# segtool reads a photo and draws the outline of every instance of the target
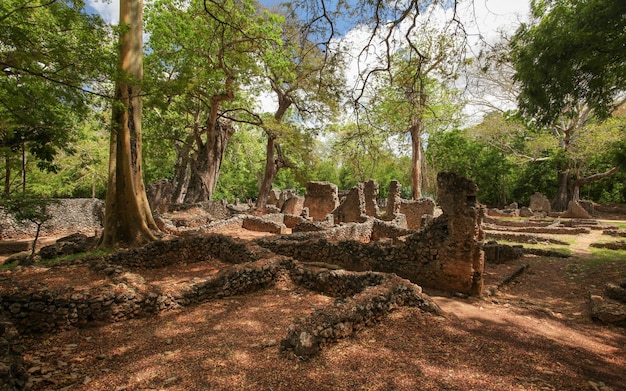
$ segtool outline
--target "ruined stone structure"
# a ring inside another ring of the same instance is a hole
[[[438,179],[440,202],[443,212],[427,229],[408,236],[398,244],[383,242],[370,242],[351,240],[335,241],[316,233],[310,235],[284,236],[259,240],[260,244],[274,252],[308,262],[324,262],[340,266],[348,270],[360,271],[373,270],[394,273],[422,286],[477,295],[481,295],[483,283],[484,254],[482,250],[484,235],[481,228],[482,212],[476,202],[477,186],[471,181],[452,173],[440,173]]]
[[[97,231],[101,231],[104,212],[104,203],[98,199],[90,199],[83,198],[79,199],[61,199],[56,203],[49,204],[47,212],[53,217],[42,225],[40,235],[45,236],[68,234],[79,232],[91,236]],[[17,221],[0,207],[0,240],[15,239],[29,239],[35,237],[36,226],[33,222],[21,223]]]
[[[123,321],[140,316],[150,316],[160,312],[263,289],[270,286],[279,278],[290,278],[296,285],[342,300],[341,306],[331,305],[313,313],[289,327],[280,349],[290,351],[303,358],[308,358],[318,353],[322,346],[350,335],[357,330],[374,323],[398,306],[415,306],[426,312],[441,314],[439,307],[415,285],[395,275],[372,272],[358,273],[304,265],[292,259],[278,256],[256,245],[221,235],[206,236],[151,243],[147,246],[96,259],[75,260],[51,266],[55,268],[70,268],[78,272],[89,270],[100,275],[104,283],[95,287],[69,287],[59,290],[51,290],[37,286],[25,287],[17,291],[0,287],[0,313],[4,312],[13,326],[23,333],[53,332],[74,327],[87,327],[94,324]],[[154,285],[141,278],[141,270],[162,268],[179,263],[213,262],[216,258],[231,265],[218,273],[192,279],[176,285],[176,290],[163,292],[158,283]]]
[[[532,195],[530,199],[530,204],[529,208],[534,212],[542,212],[548,215],[551,211],[551,206],[550,202],[546,196],[541,193],[536,192]]]
[[[401,195],[401,184],[395,180],[391,180],[389,187],[387,205],[386,213],[387,217],[393,216],[400,213]]]
[[[576,201],[569,201],[567,210],[560,216],[568,218],[587,219],[591,219],[592,217],[586,209],[582,207],[580,203]]]
[[[425,215],[434,216],[435,202],[429,198],[422,198],[417,200],[401,200],[400,207],[400,213],[406,215],[407,228],[412,229],[419,230],[421,226]]]
[[[363,187],[365,201],[366,215],[369,216],[378,218],[380,215],[380,213],[377,202],[377,198],[379,193],[379,187],[378,183],[374,180],[370,180],[364,183],[364,189]]]
[[[366,203],[364,191],[364,183],[360,183],[351,189],[337,208],[332,211],[334,218],[334,224],[354,222],[363,222],[367,217]]]
[[[306,186],[306,192],[304,204],[304,208],[308,208],[310,218],[317,221],[324,221],[327,215],[331,213],[339,205],[338,190],[337,185],[327,182],[309,182]]]
[[[302,212],[304,207],[304,201],[305,201],[304,197],[296,196],[298,195],[293,195],[293,196],[285,200],[282,205],[281,209],[281,213],[286,214],[299,216]]]

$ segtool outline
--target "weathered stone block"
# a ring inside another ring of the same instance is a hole
[[[327,215],[331,213],[339,205],[338,190],[337,186],[328,182],[308,182],[306,186],[306,192],[304,204],[304,208],[308,208],[310,217],[315,220],[319,221],[323,221]]]

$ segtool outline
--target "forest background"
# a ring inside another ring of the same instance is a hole
[[[294,15],[289,7],[280,9],[251,2],[202,2],[152,1],[145,5],[143,128],[143,167],[146,185],[165,178],[186,189],[176,196],[176,201],[255,199],[267,189],[267,178],[274,188],[303,190],[307,180],[326,180],[345,190],[364,180],[376,179],[384,198],[390,180],[400,180],[405,198],[436,195],[435,177],[438,171],[455,171],[478,182],[481,202],[496,207],[515,201],[525,204],[533,193],[539,191],[556,201],[564,190],[567,199],[585,198],[598,202],[626,202],[626,174],[619,167],[623,160],[626,108],[617,104],[608,116],[596,115],[589,106],[572,106],[552,121],[517,108],[524,86],[516,78],[523,55],[518,51],[524,27],[537,25],[542,20],[541,2],[534,2],[534,14],[519,14],[519,25],[508,18],[498,34],[473,29],[482,19],[472,2],[423,4],[418,26],[382,29],[374,34],[370,24],[350,25],[350,18],[333,26],[333,33],[310,22],[302,8]],[[123,29],[102,10],[105,2],[57,1],[48,2],[8,0],[0,8],[0,20],[4,23],[1,54],[4,71],[0,90],[3,190],[6,195],[22,192],[47,197],[105,197],[107,182],[110,128],[117,36]],[[203,150],[218,127],[222,133],[223,155],[214,167],[213,188],[187,200]],[[400,39],[409,32],[415,36],[411,44],[418,45],[417,56]],[[462,24],[456,19],[457,13],[467,18]],[[97,8],[106,20],[93,13]]]

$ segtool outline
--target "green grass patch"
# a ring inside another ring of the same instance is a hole
[[[614,250],[599,248],[590,248],[592,256],[584,261],[585,266],[591,267],[595,267],[599,266],[608,262],[619,262],[623,263],[623,266],[626,267],[626,250]]]
[[[572,254],[572,250],[568,245],[550,244],[542,243],[532,244],[520,242],[516,242],[507,240],[497,240],[498,243],[512,246],[521,245],[525,248],[548,250],[558,252],[568,256]],[[559,239],[563,239],[564,241],[569,242],[570,240],[563,238],[559,237]]]
[[[615,226],[619,229],[626,229],[626,221],[606,221],[604,222],[608,225]]]
[[[114,250],[107,249],[103,250],[99,249],[93,251],[62,256],[51,259],[44,260],[40,260],[34,264],[36,265],[47,266],[52,266],[66,261],[70,261],[88,258],[97,258],[105,256],[111,254]],[[0,265],[0,271],[9,270],[19,266],[18,262],[13,262],[8,264],[4,263]]]

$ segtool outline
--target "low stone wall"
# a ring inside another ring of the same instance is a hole
[[[95,199],[60,199],[58,203],[54,203],[49,206],[48,213],[53,217],[42,225],[40,235],[43,236],[53,236],[79,232],[89,236],[93,236],[95,232],[101,230],[104,213],[104,204],[101,200]],[[36,231],[36,225],[30,222],[22,223],[17,221],[0,207],[0,240],[9,240],[34,238]]]
[[[489,224],[484,224],[483,228],[487,230],[493,230],[511,232],[527,233],[546,234],[561,234],[565,235],[588,234],[590,231],[590,229],[585,227],[575,227],[555,226],[537,227],[533,226],[529,227],[519,226],[520,227],[514,226],[506,227]]]
[[[360,329],[373,324],[377,322],[398,306],[412,306],[417,307],[426,312],[441,314],[439,307],[429,298],[421,293],[421,289],[405,280],[393,275],[383,275],[376,278],[384,280],[364,290],[324,311],[316,312],[294,324],[290,325],[286,336],[281,342],[280,346],[282,351],[290,351],[302,359],[307,359],[318,354],[322,347],[342,338],[348,337]],[[367,285],[369,279],[377,275],[371,273],[362,275],[365,281],[362,285]]]
[[[312,356],[313,350],[304,352],[302,340],[294,341],[293,334],[302,335],[303,329],[313,337],[316,353],[322,345],[346,336],[362,327],[374,323],[399,305],[416,306],[427,312],[440,313],[440,309],[415,285],[394,275],[371,272],[363,273],[308,267],[291,259],[274,255],[270,258],[263,258],[267,254],[263,249],[251,247],[252,261],[234,265],[221,271],[217,275],[176,285],[176,290],[161,291],[157,285],[150,285],[129,271],[129,266],[157,267],[166,263],[152,260],[155,251],[170,253],[171,261],[188,262],[195,260],[202,262],[199,258],[186,258],[194,251],[214,251],[210,256],[223,255],[229,248],[241,251],[236,242],[225,238],[210,249],[194,238],[145,247],[137,251],[121,253],[96,260],[67,262],[54,267],[88,267],[101,274],[106,281],[100,286],[90,289],[67,287],[56,291],[35,288],[10,290],[4,289],[0,301],[0,312],[8,315],[21,333],[51,332],[103,323],[124,321],[139,316],[149,316],[160,312],[239,294],[243,294],[268,287],[281,276],[287,274],[294,283],[314,291],[341,299],[342,304],[328,306],[290,327],[286,337],[281,345],[284,350],[292,350],[300,356]],[[129,263],[128,258],[136,259]],[[305,327],[315,325],[313,329]]]
[[[0,390],[6,391],[21,390],[25,390],[28,382],[28,374],[23,357],[24,350],[20,342],[19,334],[11,322],[0,314],[0,352],[3,352],[0,355]]]
[[[494,242],[487,242],[483,247],[485,255],[485,264],[502,264],[513,261],[518,259],[524,255],[524,248],[520,245],[512,246],[501,244]]]
[[[278,260],[263,260],[243,265],[236,265],[232,268],[221,272],[216,276],[202,280],[195,279],[194,283],[182,286],[177,292],[163,293],[154,287],[139,286],[132,282],[121,278],[112,278],[110,283],[98,288],[78,291],[71,288],[60,291],[41,290],[4,296],[0,304],[19,330],[24,333],[37,333],[64,330],[74,327],[84,327],[88,325],[124,321],[135,317],[152,315],[159,312],[238,294],[248,293],[265,287],[274,282],[279,271],[285,268]]]
[[[143,247],[117,253],[106,257],[105,261],[110,264],[133,268],[158,268],[183,262],[192,263],[205,261],[216,258],[228,263],[236,264],[249,262],[258,260],[265,256],[269,255],[267,252],[256,250],[249,247],[246,241],[232,238],[228,236],[216,234],[212,234],[205,236],[198,236],[186,238],[176,238],[171,240],[153,242]]]
[[[565,241],[560,240],[549,237],[530,234],[516,233],[493,231],[485,231],[486,239],[497,240],[506,240],[515,242],[530,243],[528,244],[546,243],[562,245],[569,245],[569,243]]]
[[[243,220],[242,228],[253,231],[262,232],[266,232],[274,234],[284,234],[287,232],[287,228],[285,224],[276,222],[272,220],[266,219],[260,217],[250,216],[246,216]]]
[[[626,241],[618,241],[618,242],[596,243],[592,243],[589,247],[615,250],[626,250]]]

